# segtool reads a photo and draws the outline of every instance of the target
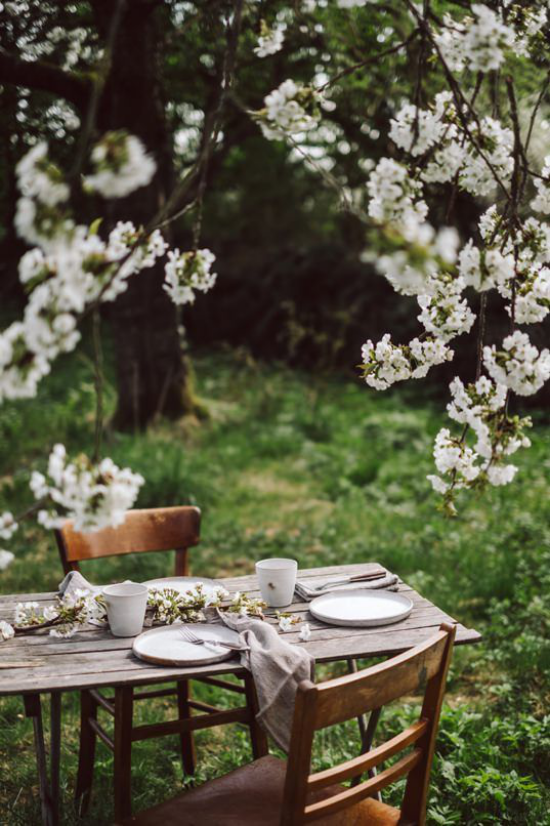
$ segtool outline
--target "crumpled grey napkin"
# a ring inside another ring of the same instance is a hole
[[[394,574],[388,573],[385,577],[371,581],[361,581],[336,585],[319,591],[310,586],[304,581],[296,581],[295,591],[300,598],[308,602],[315,598],[324,594],[336,591],[342,592],[349,590],[367,589],[372,590],[378,589],[397,590],[398,577]]]
[[[275,627],[259,619],[238,616],[223,612],[218,612],[223,624],[238,632],[244,645],[240,655],[241,664],[250,671],[253,677],[258,698],[259,710],[257,719],[285,752],[289,749],[296,690],[302,680],[314,680],[315,659],[302,646],[290,644],[279,635]]]
[[[91,583],[78,571],[70,571],[64,578],[58,587],[61,596],[70,595],[76,592],[76,590],[87,590],[96,595],[100,593],[102,589],[102,586],[96,586]]]

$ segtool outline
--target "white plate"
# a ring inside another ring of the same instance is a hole
[[[316,598],[309,604],[309,610],[314,617],[329,624],[344,626],[359,626],[363,627],[388,625],[402,620],[409,616],[413,608],[411,600],[401,594],[387,591],[376,591],[364,589],[356,589],[345,593],[331,592]]]
[[[156,664],[182,666],[204,665],[223,661],[235,655],[235,651],[219,646],[196,645],[185,640],[182,633],[182,628],[187,627],[197,636],[203,639],[215,641],[220,640],[239,645],[239,635],[234,631],[222,625],[190,623],[191,624],[177,624],[155,628],[141,634],[134,640],[133,651],[136,656],[144,661]]]
[[[150,580],[142,583],[150,588],[154,587],[158,589],[171,589],[183,594],[201,582],[204,586],[205,593],[210,593],[214,587],[221,587],[221,583],[217,582],[216,580],[205,578],[189,576],[184,576],[180,577],[167,577]]]

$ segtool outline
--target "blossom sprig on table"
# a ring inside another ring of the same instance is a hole
[[[94,596],[88,589],[77,589],[74,593],[68,594],[58,598],[55,604],[43,606],[37,602],[31,601],[17,604],[13,624],[4,621],[0,623],[0,640],[6,640],[12,638],[16,635],[26,635],[48,630],[50,636],[61,638],[68,638],[74,635],[83,624],[104,620],[106,613],[105,605],[101,596]]]
[[[278,621],[279,630],[284,633],[292,631],[296,625],[300,624],[304,621],[300,615],[289,612],[281,612],[277,610],[274,615]]]
[[[147,603],[154,623],[165,624],[172,624],[178,622],[201,622],[207,619],[207,609],[216,609],[245,616],[254,616],[263,619],[263,610],[266,606],[262,600],[251,597],[241,591],[232,595],[222,586],[216,586],[212,589],[207,588],[201,583],[197,583],[194,587],[185,592],[181,592],[168,588],[150,588]]]

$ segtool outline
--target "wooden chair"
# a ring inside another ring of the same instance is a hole
[[[172,688],[134,692],[133,688],[119,684],[114,689],[114,696],[108,697],[96,690],[82,690],[81,695],[81,726],[79,760],[76,789],[76,797],[81,815],[86,811],[92,787],[96,741],[98,736],[114,753],[114,787],[115,817],[122,818],[131,815],[131,743],[144,739],[171,734],[179,734],[184,772],[191,775],[195,768],[193,730],[234,722],[246,723],[250,730],[253,754],[256,759],[268,753],[266,736],[255,720],[257,705],[253,682],[247,673],[242,685],[215,678],[202,678],[201,682],[244,695],[246,706],[225,710],[191,699],[188,681],[180,681]],[[200,541],[200,510],[193,506],[128,511],[125,522],[119,527],[86,534],[74,532],[69,521],[55,534],[64,571],[79,570],[79,563],[84,560],[142,552],[175,550],[175,576],[189,575],[188,549]],[[174,695],[176,699],[178,720],[143,726],[133,726],[133,707],[135,701]],[[114,739],[109,736],[98,722],[98,709],[106,710],[114,719]],[[193,716],[191,710],[202,713]]]
[[[447,672],[452,655],[455,627],[444,623],[437,634],[418,646],[380,665],[318,685],[305,681],[298,687],[288,762],[267,756],[123,822],[126,826],[275,826],[299,826],[311,823],[336,826],[422,826],[425,822],[429,779]],[[417,690],[425,681],[425,695],[419,720],[383,744],[338,766],[311,774],[310,767],[314,732],[341,723]],[[405,775],[409,775],[400,809],[382,803],[371,796]],[[407,753],[378,774],[361,782],[361,777],[376,766],[408,749]],[[348,787],[339,784],[347,779],[352,781]]]

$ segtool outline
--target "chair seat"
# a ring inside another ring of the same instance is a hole
[[[286,769],[286,762],[271,756],[266,756],[221,777],[213,780],[124,821],[122,826],[216,826],[279,826]],[[368,798],[355,806],[337,814],[314,821],[321,826],[397,826],[401,811],[372,799]],[[341,791],[341,786],[330,786],[313,796],[311,802],[329,797]]]

